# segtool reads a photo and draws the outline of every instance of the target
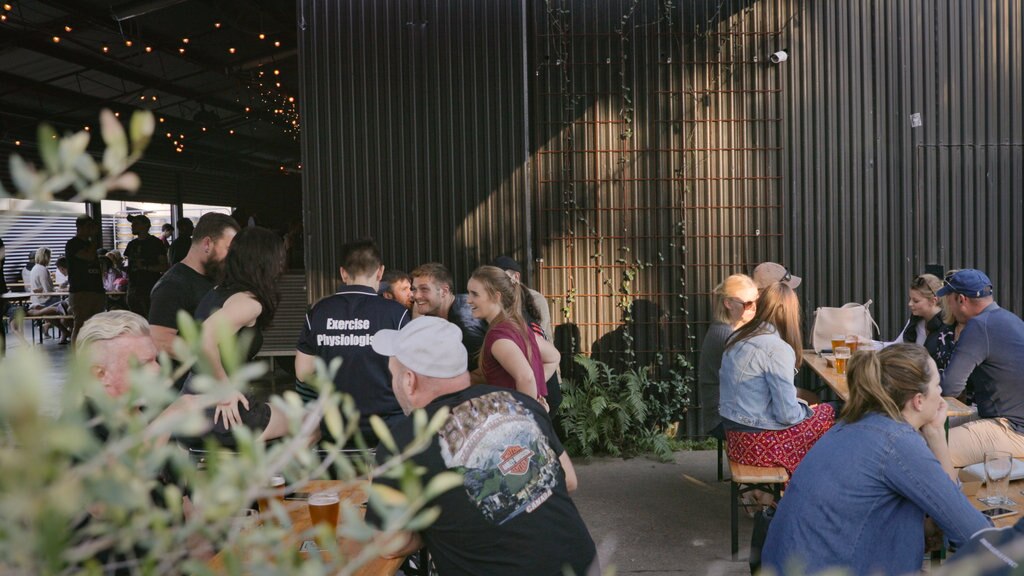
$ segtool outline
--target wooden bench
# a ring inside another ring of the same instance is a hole
[[[740,496],[754,490],[760,490],[774,495],[777,501],[781,498],[783,485],[789,481],[789,475],[784,467],[759,467],[736,463],[730,460],[729,464],[731,475],[731,549],[732,559],[736,559],[739,547],[738,524],[738,512]]]
[[[42,344],[43,342],[45,332],[42,325],[47,321],[55,321],[74,320],[74,315],[42,315],[40,316],[26,315],[25,319],[31,320],[31,326],[33,337],[33,342],[35,339],[36,329],[37,325],[39,329],[39,343]]]

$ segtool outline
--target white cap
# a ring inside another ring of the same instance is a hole
[[[376,333],[372,342],[372,349],[382,355],[396,358],[405,366],[417,374],[437,378],[451,378],[467,372],[467,352],[462,342],[462,331],[454,324],[435,316],[422,316],[412,321],[400,330],[381,330]]]

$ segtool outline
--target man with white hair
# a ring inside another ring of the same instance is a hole
[[[448,575],[475,574],[502,575],[561,575],[567,566],[579,575],[597,568],[594,542],[568,493],[577,486],[573,466],[555,434],[545,409],[534,399],[515,391],[484,385],[471,386],[467,366],[467,355],[459,327],[439,317],[421,316],[399,330],[381,330],[373,337],[373,350],[388,357],[394,393],[406,415],[422,407],[430,417],[445,406],[451,410],[447,420],[426,449],[411,460],[425,470],[424,484],[445,470],[463,473],[463,485],[440,495],[434,503],[441,509],[439,519],[421,532],[410,535],[408,543],[393,555],[404,556],[426,545],[440,573]],[[407,446],[415,436],[412,421],[408,417],[391,425],[391,432],[398,446]],[[376,450],[379,464],[392,457],[382,445]],[[376,477],[373,481],[397,486],[397,480]],[[380,522],[371,509],[366,513],[370,522]]]

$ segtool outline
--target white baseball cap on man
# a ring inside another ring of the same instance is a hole
[[[383,356],[396,357],[401,364],[417,374],[437,378],[452,378],[467,372],[468,360],[467,352],[462,342],[462,332],[457,326],[443,319],[432,316],[421,316],[411,321],[400,330],[381,329],[373,336],[372,349]]]

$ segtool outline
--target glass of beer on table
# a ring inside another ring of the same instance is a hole
[[[834,353],[836,349],[845,345],[846,339],[846,334],[834,334],[831,337],[832,352]]]
[[[845,346],[839,346],[834,351],[834,365],[837,375],[846,375],[847,362],[851,355],[851,351],[849,347]]]
[[[845,346],[849,348],[851,354],[856,353],[859,345],[859,339],[857,335],[847,335],[845,339]]]
[[[338,492],[325,491],[327,492],[317,492],[310,495],[308,499],[308,506],[311,522],[314,527],[319,524],[326,524],[330,529],[332,534],[336,534],[336,527],[338,523],[340,510],[340,501]]]
[[[269,488],[276,492],[271,496],[264,496],[258,499],[258,504],[260,513],[264,514],[270,511],[270,499],[272,498],[277,500],[283,504],[284,499],[284,495],[283,491],[286,483],[284,476],[279,474],[275,474],[270,478]]]

